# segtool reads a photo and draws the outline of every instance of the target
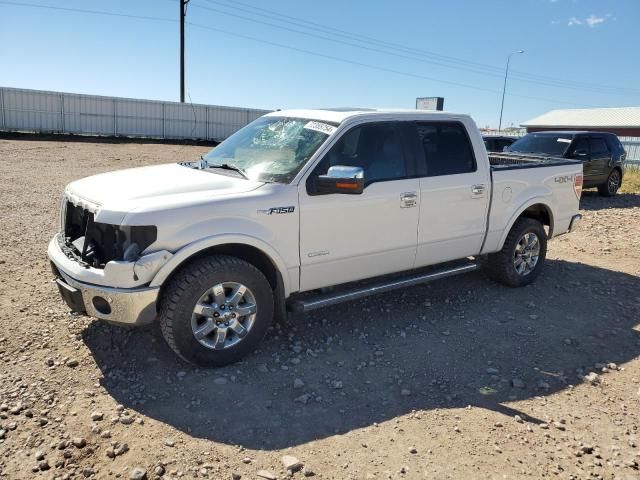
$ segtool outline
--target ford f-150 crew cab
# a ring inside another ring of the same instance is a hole
[[[274,318],[286,316],[287,311],[302,312],[485,267],[489,276],[509,286],[525,286],[538,276],[545,260],[547,239],[571,231],[581,218],[577,211],[582,185],[582,163],[570,160],[503,154],[488,155],[477,127],[469,116],[438,112],[337,109],[280,111],[265,115],[237,132],[198,161],[136,168],[93,176],[68,184],[62,197],[59,233],[50,241],[48,253],[61,295],[72,310],[118,324],[137,325],[158,320],[167,343],[183,359],[206,367],[229,364],[256,348]]]

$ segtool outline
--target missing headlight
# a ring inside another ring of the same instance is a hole
[[[85,265],[102,269],[107,262],[114,260],[135,261],[157,238],[157,228],[153,226],[121,226],[97,222],[94,221],[94,213],[80,206],[67,202],[64,206],[63,216],[64,220],[63,224],[64,244],[69,255]]]
[[[83,260],[97,268],[103,268],[105,264],[112,260],[136,261],[141,253],[157,239],[157,228],[153,226],[118,226],[94,222],[88,222],[83,254]]]

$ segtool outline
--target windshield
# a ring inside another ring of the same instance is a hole
[[[203,157],[205,168],[213,168],[217,166],[229,171],[235,168],[252,180],[285,183],[289,183],[328,137],[337,128],[334,124],[306,119],[285,117],[265,116],[254,121],[231,136]]]
[[[544,154],[554,156],[563,156],[571,143],[573,138],[570,134],[565,135],[533,134],[528,134],[511,145],[507,150],[512,152]]]

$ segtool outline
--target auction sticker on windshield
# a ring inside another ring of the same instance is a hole
[[[316,121],[309,121],[303,128],[309,129],[330,135],[336,130],[336,127],[328,124]]]

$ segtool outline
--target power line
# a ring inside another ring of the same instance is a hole
[[[188,24],[195,27],[204,29],[257,42],[306,54],[367,68],[410,77],[416,78],[477,90],[491,93],[497,95],[501,95],[498,91],[463,83],[444,80],[419,74],[388,68],[347,59],[314,51],[291,46],[227,30],[191,22],[185,22]],[[507,95],[523,98],[531,99],[553,103],[559,103],[576,106],[599,107],[594,105],[589,105],[577,104],[573,102],[515,94],[509,94]]]
[[[470,71],[478,74],[501,78],[503,74],[503,68],[452,57],[391,42],[382,41],[375,38],[338,29],[317,23],[248,4],[235,0],[232,5],[228,5],[228,0],[203,0],[208,3],[270,19],[289,25],[293,25],[367,44],[366,46],[351,43],[332,38],[293,29],[217,9],[200,5],[197,7],[250,21],[323,39],[389,55],[393,55],[408,59],[421,61],[434,64],[448,68]],[[529,83],[559,88],[588,90],[598,93],[621,95],[640,95],[640,90],[611,86],[564,80],[516,70],[512,70],[512,78]],[[385,51],[367,46],[371,43],[392,51]],[[237,5],[242,5],[248,8],[243,8]]]
[[[309,28],[317,27],[316,30],[322,30],[362,41],[373,42],[380,45],[385,45],[398,48],[405,51],[449,61],[458,63],[462,65],[469,65],[479,68],[483,68],[489,71],[497,72],[501,76],[504,68],[444,55],[391,42],[386,41],[382,41],[376,38],[338,29],[296,17],[276,12],[263,8],[244,3],[238,0],[234,0],[231,5],[226,5],[225,3],[230,3],[229,0],[222,0],[225,4],[215,0],[204,0],[211,4],[215,3],[219,5],[224,5],[228,8],[241,9],[237,5],[243,5],[248,8],[267,13],[267,17],[278,19],[278,17],[282,17],[295,20],[296,25],[300,25],[300,22],[311,25]],[[520,71],[516,70],[512,70],[512,74],[517,74],[517,76],[527,76],[553,82],[557,82],[570,83],[574,85],[603,88],[608,89],[620,89],[635,93],[640,93],[640,90],[630,89],[623,87],[616,87],[604,85],[591,84],[583,82],[568,81]],[[245,8],[241,11],[251,12]]]
[[[77,8],[62,7],[29,3],[0,0],[0,4],[25,7],[38,8],[70,12],[110,16],[157,21],[176,22],[176,20],[168,18],[130,14],[118,13],[105,11],[81,9]]]
[[[468,64],[475,68],[462,68],[433,61],[428,63],[432,63],[449,68],[461,68],[475,73],[499,77],[501,74],[478,71],[476,68],[492,69],[494,72],[502,70],[489,65],[459,59],[393,43],[380,41],[374,38],[337,29],[284,14],[278,14],[266,9],[249,5],[241,2],[236,1],[236,3],[264,12],[268,12],[270,17],[282,22],[277,16],[294,19],[299,22],[307,23],[314,26],[318,26],[316,30],[324,29],[326,31],[338,32],[340,36],[353,38],[359,42],[361,38],[380,45],[386,45],[397,46],[413,55],[425,55],[458,63],[462,65]],[[597,93],[608,93],[628,95],[640,95],[640,91],[625,88],[575,82],[568,82],[539,75],[524,73],[513,69],[512,78],[522,81],[553,87],[576,89],[590,89]],[[129,14],[65,7],[61,7],[21,2],[2,0],[0,4],[29,7],[71,12],[158,21],[175,22],[176,20],[169,18]],[[213,0],[204,0],[210,3],[216,3],[229,8],[240,8],[236,6],[225,5]],[[523,75],[541,79],[537,81],[526,79]],[[259,21],[245,17],[240,17],[254,22]],[[354,45],[359,48],[371,49],[372,48]],[[394,54],[374,49],[380,53]],[[218,10],[216,11],[229,15],[234,15]],[[277,26],[267,23],[267,25],[283,28],[282,26]],[[319,37],[329,40],[335,40],[327,37]],[[409,59],[416,60],[415,58],[404,56]],[[613,89],[622,90],[614,93]],[[292,30],[304,34],[308,33]],[[247,8],[241,10],[248,12]],[[208,7],[198,6],[205,9]]]
[[[209,11],[223,14],[229,16],[264,25],[296,33],[337,43],[344,45],[350,46],[368,51],[390,55],[406,59],[420,61],[431,64],[434,64],[450,68],[454,68],[449,65],[435,61],[429,61],[418,57],[391,52],[374,47],[370,47],[351,42],[340,40],[334,38],[316,34],[276,24],[255,19],[241,15],[214,8],[194,4],[194,7],[200,8]],[[502,74],[491,74],[475,70],[471,70],[477,73],[486,74],[500,78]]]
[[[432,81],[486,92],[499,95],[497,91],[464,83],[445,80],[414,73],[373,65],[336,56],[283,44],[206,25],[186,21],[185,23],[195,27],[245,39],[260,43],[332,60],[389,73]],[[41,8],[87,14],[103,15],[147,20],[171,22],[175,24],[178,20],[167,18],[127,14],[95,10],[82,9],[66,7],[57,7],[31,3],[0,0],[0,4]],[[585,105],[559,100],[515,94],[507,94],[512,96],[540,101],[578,106],[594,106],[592,105]]]
[[[216,4],[250,13],[256,15],[257,14],[247,8],[260,11],[260,15],[286,23],[288,23],[318,31],[362,42],[373,43],[385,47],[389,47],[401,50],[416,55],[420,55],[438,59],[470,65],[480,68],[488,69],[500,73],[501,69],[497,67],[455,58],[433,52],[418,49],[390,42],[380,40],[376,38],[338,29],[307,20],[251,5],[239,1],[235,1],[230,5],[213,0],[204,0],[211,4]],[[237,7],[238,4],[243,5],[248,8]],[[290,21],[281,20],[282,18],[294,20]]]

